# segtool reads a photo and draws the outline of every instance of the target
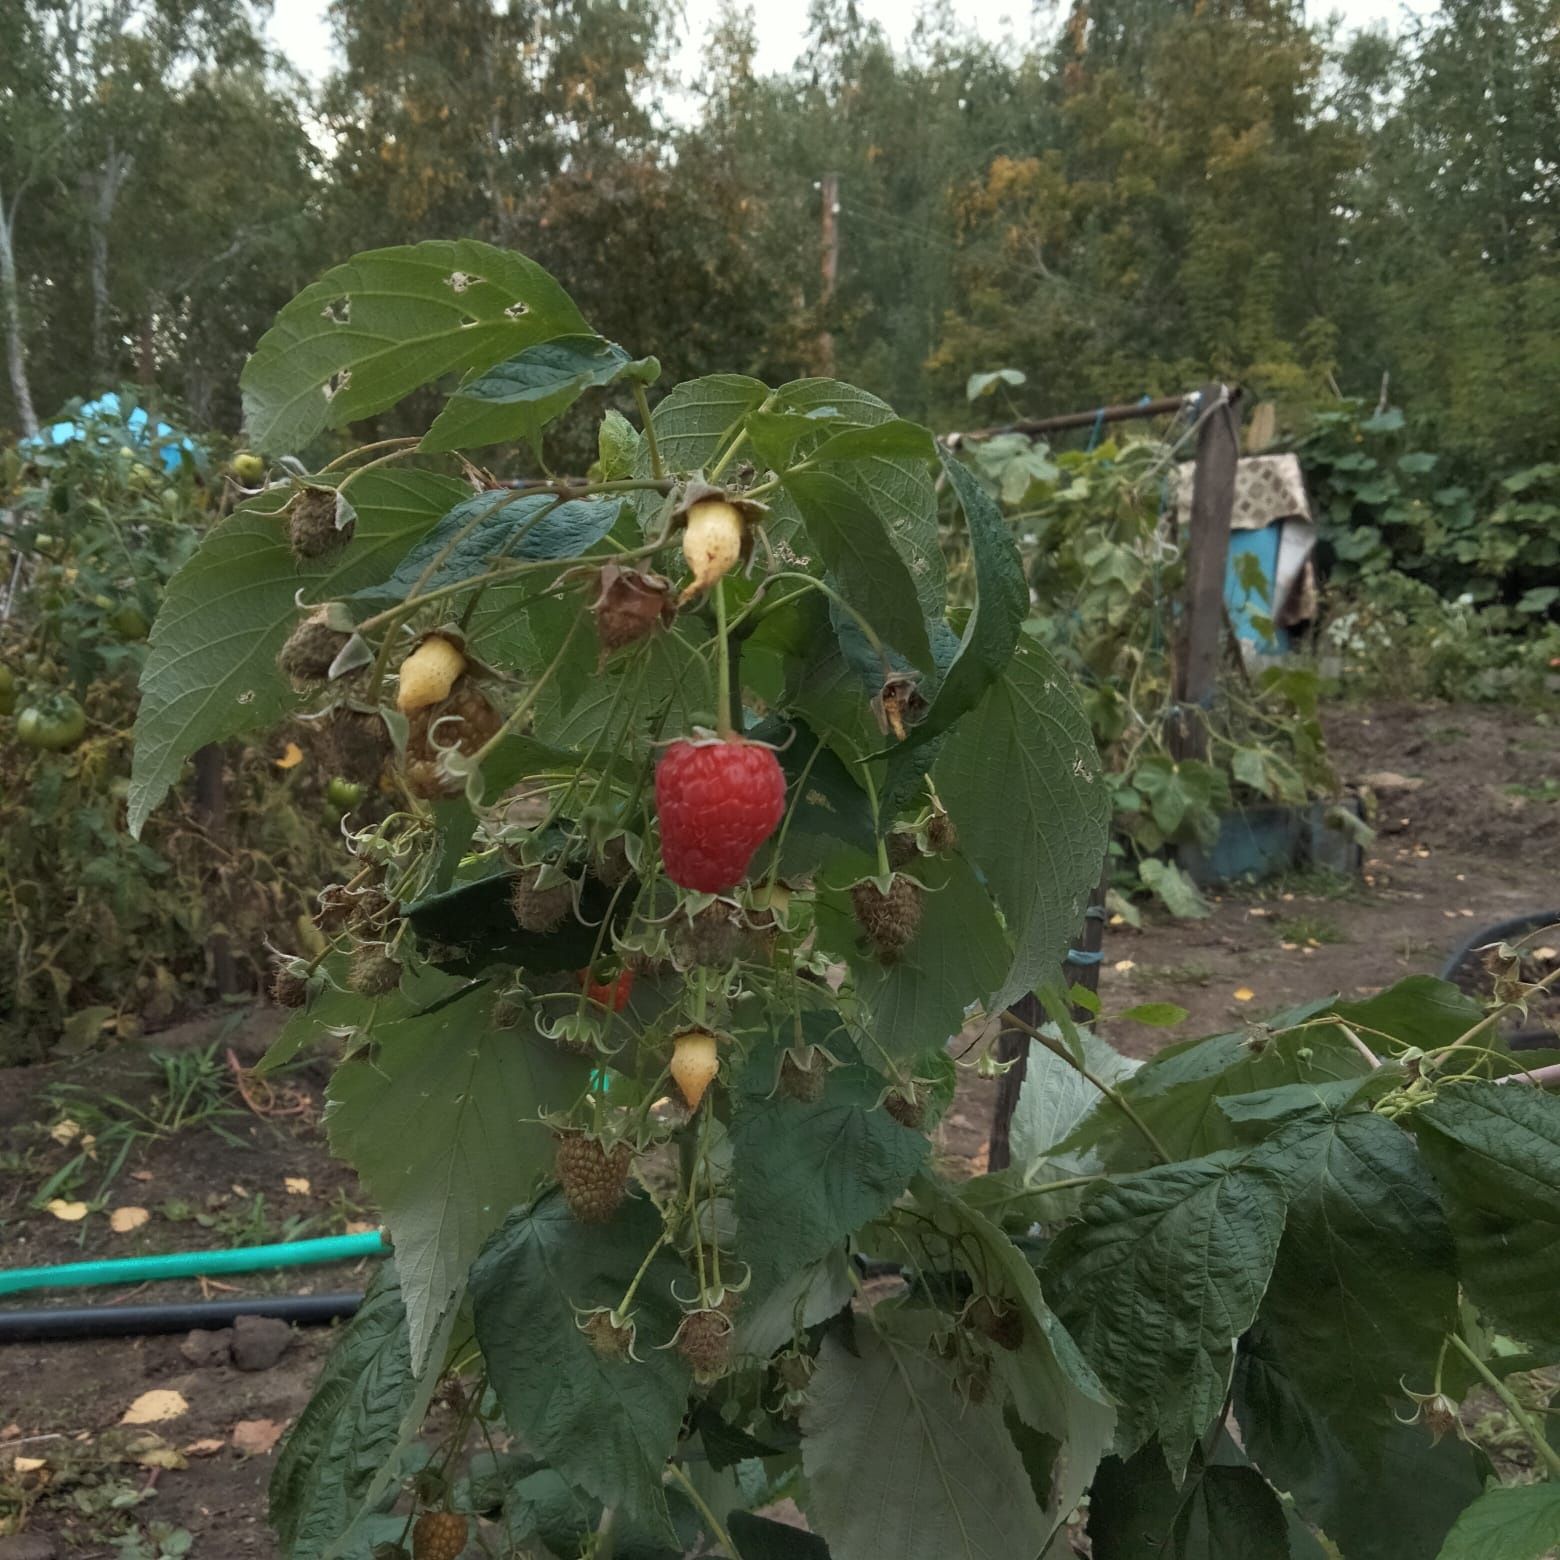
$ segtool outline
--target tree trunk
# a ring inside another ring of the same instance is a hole
[[[39,425],[32,399],[28,377],[13,240],[18,205],[14,198],[8,213],[0,195],[0,309],[3,313],[7,348],[7,366],[12,394],[23,433],[29,437],[37,437]]]
[[[93,304],[92,330],[90,346],[92,369],[99,380],[110,371],[109,344],[111,299],[109,277],[109,233],[117,197],[132,166],[132,157],[119,151],[110,138],[102,164],[96,173],[89,219],[89,271]]]

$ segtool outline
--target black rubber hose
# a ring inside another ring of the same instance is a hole
[[[319,1325],[354,1314],[363,1299],[360,1293],[343,1292],[308,1296],[254,1297],[235,1300],[126,1306],[0,1310],[0,1343],[160,1334],[227,1327],[241,1316],[271,1317],[300,1325]]]
[[[1474,956],[1478,949],[1525,935],[1560,921],[1560,910],[1537,910],[1509,918],[1475,930],[1460,943],[1443,966],[1441,978],[1468,990],[1463,978],[1477,972],[1480,967]],[[1505,1042],[1511,1051],[1545,1050],[1554,1048],[1560,1038],[1546,1025],[1510,1030],[1504,1035]]]
[[[1474,951],[1486,945],[1508,940],[1514,935],[1533,931],[1550,924],[1560,923],[1560,910],[1540,910],[1526,913],[1477,929],[1460,943],[1444,965],[1441,974],[1443,980],[1454,982]]]

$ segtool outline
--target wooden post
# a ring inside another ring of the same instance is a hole
[[[1177,759],[1204,758],[1207,750],[1207,729],[1203,714],[1209,706],[1216,683],[1224,614],[1224,593],[1239,448],[1237,406],[1240,392],[1215,383],[1203,387],[1199,404],[1201,423],[1197,439],[1189,525],[1185,539],[1186,574],[1173,683],[1178,718],[1171,732],[1172,748]]]
[[[226,805],[223,748],[217,744],[208,744],[197,750],[194,760],[197,810],[207,834],[220,844],[225,833]],[[211,937],[209,946],[214,978],[219,995],[227,997],[238,990],[236,971],[228,936],[217,931]]]
[[[999,1079],[988,1150],[988,1170],[994,1171],[1011,1166],[1011,1123],[1027,1069],[1031,1039],[1026,1033],[1010,1032],[1001,1036],[996,1049],[997,1059],[1013,1063]],[[1091,894],[1083,925],[1075,945],[1079,951],[1088,955],[1100,953],[1103,941],[1105,898],[1109,888],[1111,867],[1108,848],[1100,880]],[[1099,986],[1100,962],[1095,960],[1076,966],[1064,965],[1063,972],[1069,985],[1080,985],[1096,993]],[[1023,1022],[1038,1029],[1046,1022],[1046,1014],[1037,999],[1029,994],[1013,1005],[1011,1012]],[[1092,1022],[1094,1016],[1089,1010],[1074,1006],[1073,1018],[1080,1023]]]
[[[821,263],[822,285],[819,317],[826,322],[837,283],[839,255],[839,191],[838,174],[831,172],[823,175],[821,183]],[[819,375],[830,378],[834,372],[834,343],[832,333],[824,323],[818,338]]]

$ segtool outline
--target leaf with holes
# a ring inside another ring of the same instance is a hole
[[[541,266],[517,253],[466,239],[428,242],[365,252],[327,272],[283,309],[246,364],[241,380],[248,439],[270,452],[299,451],[321,432],[387,409],[412,390],[447,373],[481,369],[555,336],[588,333],[589,327],[563,289]]]

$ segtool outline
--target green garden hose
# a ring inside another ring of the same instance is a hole
[[[36,1290],[111,1284],[137,1284],[148,1280],[230,1274],[382,1256],[389,1250],[381,1232],[377,1231],[247,1247],[159,1254],[0,1271],[0,1297]]]

